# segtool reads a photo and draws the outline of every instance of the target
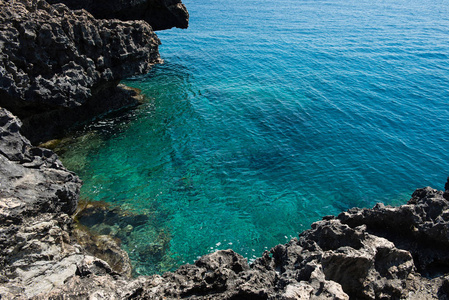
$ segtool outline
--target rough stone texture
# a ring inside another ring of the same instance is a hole
[[[152,65],[161,62],[158,51],[159,40],[147,23],[143,21],[98,20],[84,10],[72,11],[62,4],[50,5],[42,0],[20,0],[10,1],[0,0],[0,106],[8,109],[24,121],[24,133],[33,143],[46,139],[28,134],[27,129],[43,134],[50,128],[54,130],[63,124],[73,124],[73,116],[67,121],[66,115],[70,112],[69,108],[84,106],[86,111],[94,110],[100,106],[105,110],[121,107],[124,103],[115,104],[112,98],[115,87],[121,79],[148,71]],[[80,110],[75,110],[80,120]]]
[[[443,196],[443,192],[427,187],[425,188],[416,190],[407,204],[398,208],[392,207],[387,207],[381,204],[376,205],[373,209],[354,209],[339,215],[338,220],[352,227],[358,226],[363,223],[366,227],[366,231],[388,239],[394,243],[397,247],[409,251],[413,257],[417,271],[426,276],[430,277],[434,277],[446,272],[449,268],[449,254],[447,250],[449,245],[449,202]]]
[[[96,236],[72,227],[72,218],[66,214],[74,212],[78,197],[80,181],[74,174],[66,170],[51,151],[34,147],[19,133],[20,121],[5,109],[0,109],[0,158],[2,162],[0,170],[1,188],[0,203],[0,295],[2,299],[239,299],[421,299],[449,299],[449,257],[448,253],[449,204],[442,191],[426,188],[416,190],[407,204],[399,207],[390,207],[379,204],[371,209],[352,209],[337,216],[327,216],[287,244],[276,246],[249,265],[243,257],[231,250],[218,251],[204,256],[191,265],[184,265],[174,272],[132,279],[128,277],[131,271],[127,255],[119,249],[115,240],[105,235]]]
[[[25,217],[47,212],[60,212],[70,214],[75,211],[77,204],[81,182],[76,175],[65,168],[53,152],[47,149],[31,146],[28,140],[21,135],[19,131],[21,125],[20,120],[5,109],[0,107],[0,196],[2,200],[0,210],[0,224],[17,224]]]
[[[187,10],[180,0],[93,0],[49,0],[48,3],[63,3],[72,9],[85,9],[98,19],[110,19],[114,18],[122,20],[145,20],[151,25],[154,30],[161,30],[173,28],[173,27],[184,28],[188,28],[189,15]]]
[[[106,261],[112,270],[127,277],[131,277],[132,271],[131,262],[126,252],[120,248],[120,242],[108,235],[100,235],[92,234],[88,228],[84,228],[80,226],[75,226],[71,232],[77,243],[83,247],[87,252],[102,260]]]
[[[67,214],[75,211],[78,199],[81,182],[75,174],[66,170],[58,159],[55,154],[48,150],[31,146],[28,140],[19,133],[21,122],[5,109],[0,108],[0,270],[1,281],[9,281],[9,288],[18,295],[24,292],[27,296],[30,285],[39,286],[55,284],[62,284],[61,279],[68,270],[60,270],[60,264],[66,264],[71,258],[60,254],[72,250],[67,229],[71,221]]]
[[[48,299],[48,295],[51,291],[67,284],[67,280],[73,277],[85,277],[92,274],[98,274],[111,276],[116,275],[115,279],[124,278],[130,274],[130,264],[126,253],[107,237],[96,243],[100,248],[108,250],[103,253],[103,260],[119,260],[116,264],[117,269],[123,276],[118,276],[115,269],[111,268],[105,261],[87,254],[86,249],[75,243],[71,236],[73,219],[67,215],[74,213],[77,206],[81,181],[74,173],[65,169],[55,154],[49,150],[32,146],[19,132],[21,124],[20,120],[4,108],[0,108],[0,299],[26,299],[41,295],[43,299]],[[88,234],[83,233],[84,240],[92,239]],[[78,236],[82,234],[81,230],[77,232]],[[102,237],[93,237],[99,240]]]
[[[327,216],[287,244],[276,246],[249,265],[243,257],[231,250],[220,251],[203,256],[195,264],[182,266],[173,273],[130,279],[129,259],[114,239],[103,235],[97,236],[73,227],[71,214],[76,210],[81,182],[77,176],[64,168],[54,152],[34,146],[20,133],[21,121],[4,108],[0,108],[0,299],[285,299],[449,299],[449,200],[449,180],[444,192],[426,188],[416,190],[407,204],[399,207],[390,207],[379,204],[371,209],[352,209],[336,217]],[[146,22],[98,21],[84,10],[72,11],[62,4],[51,5],[39,0],[0,1],[0,105],[9,107],[24,120],[24,130],[37,140],[43,137],[35,137],[44,128],[53,130],[63,123],[59,118],[73,124],[75,118],[69,114],[81,115],[86,108],[96,114],[107,109],[109,101],[99,99],[106,95],[111,98],[119,78],[148,70],[151,64],[160,60],[157,51],[158,40]],[[42,120],[53,120],[42,128]]]
[[[248,267],[239,255],[231,251],[220,251],[203,257],[193,265],[182,266],[175,273],[168,273],[157,280],[147,283],[136,297],[142,299],[156,299],[162,296],[172,299],[180,298],[197,299],[448,299],[449,286],[448,277],[444,275],[449,271],[447,249],[448,216],[449,202],[443,198],[443,193],[429,188],[416,190],[408,204],[398,207],[386,207],[381,204],[376,205],[373,209],[352,209],[335,217],[329,216],[313,224],[311,229],[304,232],[296,239],[291,240],[288,244],[276,246]]]

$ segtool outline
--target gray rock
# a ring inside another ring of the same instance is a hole
[[[20,120],[5,109],[0,108],[0,196],[2,200],[0,210],[0,220],[1,224],[19,223],[24,217],[46,212],[54,212],[73,213],[77,205],[81,181],[74,173],[67,170],[53,152],[47,149],[32,146],[29,141],[20,134],[19,130],[21,126]]]
[[[443,196],[443,192],[427,187],[415,191],[407,204],[399,207],[391,207],[380,204],[376,205],[373,209],[353,209],[339,215],[337,219],[353,228],[365,224],[367,232],[387,239],[393,242],[398,248],[406,250],[410,252],[414,261],[418,272],[425,276],[434,277],[443,273],[449,266],[449,253],[446,252],[449,245],[449,236],[448,232],[449,224],[449,203]]]
[[[57,131],[62,125],[67,126],[83,119],[84,111],[89,117],[124,105],[121,100],[114,102],[115,88],[120,80],[133,75],[147,72],[152,65],[161,62],[158,51],[159,40],[149,25],[143,21],[98,20],[84,10],[72,11],[62,4],[50,5],[42,0],[26,0],[8,1],[0,0],[0,106],[8,109],[21,119],[24,124],[23,132],[33,143],[40,142],[51,137],[46,131]],[[83,110],[79,109],[69,109],[83,106]]]
[[[140,299],[156,299],[163,297],[170,299],[184,298],[197,299],[447,299],[449,285],[444,274],[449,271],[444,253],[434,252],[433,247],[439,248],[438,244],[447,244],[446,227],[439,225],[444,223],[447,202],[442,198],[443,193],[429,188],[416,190],[408,204],[395,208],[378,205],[372,209],[352,209],[337,217],[327,217],[313,224],[311,229],[304,232],[297,238],[284,245],[278,245],[258,259],[250,266],[246,266],[239,255],[230,250],[217,252],[202,257],[193,265],[182,266],[175,273],[167,273],[156,281],[147,282],[136,297]],[[404,242],[404,230],[392,225],[407,224],[411,219],[415,222],[411,230],[414,240],[407,238]],[[434,269],[438,257],[439,275]],[[382,236],[386,236],[402,243],[395,243]],[[423,256],[425,258],[430,264],[421,262]],[[425,244],[417,246],[421,242]]]
[[[5,109],[0,107],[0,280],[8,283],[0,287],[0,295],[22,295],[27,298],[42,290],[48,291],[54,286],[63,284],[65,279],[75,273],[76,266],[72,263],[81,257],[80,251],[72,245],[68,232],[71,221],[67,214],[73,213],[77,205],[81,183],[80,179],[73,173],[65,169],[55,154],[46,149],[31,146],[28,140],[21,135],[19,131],[21,124],[19,120]]]
[[[184,28],[188,28],[189,15],[187,10],[180,0],[134,0],[130,1],[112,0],[104,1],[106,0],[49,0],[48,3],[63,3],[72,9],[85,9],[91,13],[94,17],[101,19],[139,20],[145,20],[152,26],[153,30],[161,30],[173,28],[173,27]]]

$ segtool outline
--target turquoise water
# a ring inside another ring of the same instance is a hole
[[[64,163],[84,179],[82,198],[110,202],[133,214],[146,216],[145,223],[133,224],[132,234],[122,240],[122,246],[129,252],[137,274],[159,273],[193,261],[199,256],[217,249],[232,248],[250,260],[276,244],[285,242],[325,215],[338,213],[352,207],[372,207],[377,201],[395,205],[405,203],[414,189],[428,185],[442,189],[449,172],[449,1],[362,0],[200,1],[184,0],[191,16],[189,29],[158,32],[162,44],[160,51],[165,63],[154,68],[148,75],[127,80],[126,84],[141,89],[149,99],[136,109],[107,118],[92,125],[61,153]]]

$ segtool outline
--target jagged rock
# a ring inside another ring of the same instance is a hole
[[[446,200],[449,200],[449,178],[448,176],[444,189],[445,190],[443,196]]]
[[[114,18],[122,20],[145,20],[151,25],[154,30],[162,30],[175,27],[184,28],[188,28],[189,15],[187,10],[180,0],[135,0],[131,1],[111,0],[107,1],[103,0],[49,0],[48,3],[63,3],[72,9],[85,9],[98,19],[112,19]]]
[[[279,274],[279,270],[274,270],[275,265],[268,253],[249,267],[243,257],[230,250],[222,250],[202,257],[193,265],[184,265],[173,273],[167,273],[160,277],[153,276],[151,281],[146,282],[139,293],[135,295],[136,299],[159,299],[163,298],[172,299],[186,298],[191,299],[320,299],[349,299],[338,283],[326,280],[322,271],[318,268],[309,274],[309,280],[300,280],[293,276],[284,278],[284,274]]]
[[[376,205],[373,209],[353,209],[339,215],[338,219],[352,227],[354,227],[365,224],[367,232],[386,238],[391,241],[399,248],[409,251],[413,257],[417,271],[426,276],[433,277],[442,273],[449,269],[449,254],[447,250],[449,243],[449,203],[443,196],[443,192],[428,187],[416,190],[407,204],[399,207],[391,207],[380,204]]]
[[[449,271],[446,256],[432,250],[433,246],[447,243],[447,225],[442,226],[446,217],[446,200],[442,197],[443,193],[429,188],[416,190],[408,204],[395,208],[378,205],[372,209],[352,209],[336,217],[327,217],[313,224],[311,229],[306,231],[285,245],[278,245],[255,261],[251,266],[247,266],[240,256],[230,250],[217,252],[202,257],[193,265],[182,266],[175,273],[167,273],[155,281],[147,282],[136,296],[139,299],[157,299],[162,296],[171,299],[183,298],[196,299],[436,299],[447,299],[449,281],[443,275]],[[409,226],[410,220],[414,220],[411,237],[403,236],[405,227],[396,227],[400,224]],[[439,274],[434,273],[435,264],[422,264],[422,256],[433,262],[438,258]],[[383,238],[380,232],[392,239]],[[410,243],[409,247],[404,247],[404,242]],[[422,276],[431,274],[433,279]],[[416,247],[417,242],[425,244]]]
[[[68,230],[71,220],[67,215],[75,211],[78,200],[81,182],[75,174],[65,169],[55,154],[46,149],[34,147],[19,132],[21,124],[19,120],[5,109],[0,108],[0,268],[0,279],[8,283],[0,288],[0,295],[12,294],[30,296],[34,289],[38,291],[47,287],[62,284],[65,277],[75,271],[71,265],[76,258],[78,251],[71,244]]]
[[[20,134],[19,130],[21,126],[20,120],[5,109],[0,108],[0,176],[1,180],[0,191],[1,202],[0,211],[0,224],[19,224],[24,217],[46,212],[54,212],[73,213],[77,206],[81,181],[74,173],[67,170],[53,152],[47,149],[32,146],[29,141]]]
[[[143,21],[98,20],[84,10],[72,11],[62,4],[50,5],[42,0],[22,0],[10,1],[0,0],[0,106],[8,109],[21,119],[24,124],[23,132],[33,143],[42,141],[51,137],[46,131],[61,132],[62,124],[66,127],[83,119],[83,110],[89,118],[93,115],[123,106],[123,98],[114,101],[115,88],[120,80],[133,75],[147,72],[152,65],[161,62],[158,51],[159,40],[149,25]],[[77,110],[67,109],[81,106],[85,109]]]
[[[71,218],[66,214],[72,212],[77,199],[80,182],[75,175],[65,170],[51,151],[31,146],[27,139],[20,135],[20,121],[4,109],[0,109],[0,157],[5,162],[0,169],[2,177],[0,239],[0,294],[3,299],[25,298],[40,299],[179,299],[341,299],[448,299],[449,289],[449,258],[447,254],[449,206],[442,192],[430,188],[418,189],[407,204],[399,207],[389,207],[379,204],[372,209],[352,209],[336,217],[327,216],[287,244],[276,246],[249,265],[243,257],[231,250],[222,250],[203,256],[192,265],[184,265],[172,273],[130,279],[129,259],[117,246],[113,239],[105,236],[94,236],[74,231]],[[111,253],[105,256],[110,263],[88,253],[88,242],[83,248],[70,235],[102,245],[96,253]],[[104,209],[93,209],[87,217],[109,216]],[[55,192],[57,186],[65,193]]]
[[[131,277],[132,269],[130,260],[126,252],[119,246],[120,242],[108,235],[96,235],[91,233],[88,229],[81,226],[76,226],[71,232],[77,243],[83,247],[87,252],[102,260],[106,261],[107,265],[110,269],[108,273],[114,272],[122,275],[126,277]],[[82,272],[84,275],[86,272]]]
[[[68,215],[74,213],[77,206],[81,181],[74,173],[65,169],[55,154],[49,150],[32,146],[29,141],[20,134],[21,121],[4,108],[0,108],[0,278],[0,299],[47,299],[56,295],[55,291],[73,282],[74,278],[87,278],[93,276],[110,276],[110,282],[123,278],[107,263],[86,253],[86,249],[75,242],[71,236],[73,219]],[[118,253],[114,257],[120,257],[113,266],[121,271],[124,279],[130,272],[130,264],[126,254],[115,242],[108,240],[102,244],[108,251]]]

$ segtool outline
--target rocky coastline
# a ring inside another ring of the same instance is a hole
[[[391,207],[379,204],[370,209],[353,208],[336,216],[326,216],[287,244],[276,246],[249,265],[243,257],[231,250],[218,251],[204,256],[194,263],[181,266],[178,270],[160,275],[131,277],[131,266],[128,257],[115,240],[106,235],[94,235],[74,224],[82,181],[72,172],[66,169],[53,151],[33,145],[47,140],[63,136],[69,128],[110,111],[137,104],[135,92],[118,87],[120,79],[147,72],[152,65],[161,62],[158,52],[159,40],[152,29],[187,28],[188,14],[183,4],[176,0],[136,0],[125,4],[120,1],[86,1],[0,0],[0,291],[0,299],[301,299],[449,299],[449,180],[442,192],[429,187],[416,190],[406,205]]]

